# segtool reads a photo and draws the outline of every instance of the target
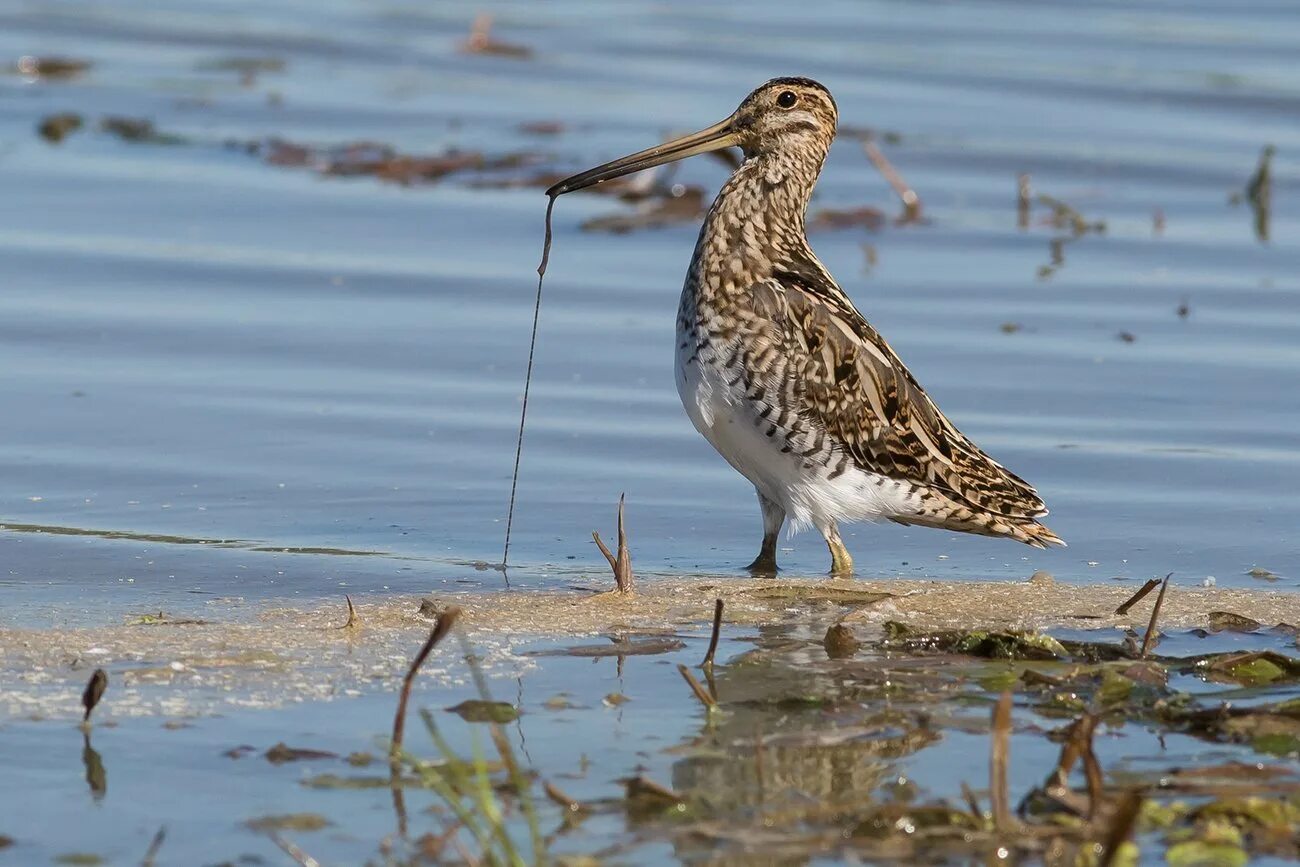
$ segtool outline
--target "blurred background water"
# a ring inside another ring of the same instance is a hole
[[[174,609],[196,593],[278,597],[425,587],[438,580],[500,585],[500,573],[471,565],[499,559],[545,200],[537,188],[483,188],[473,170],[413,187],[283,168],[233,145],[276,138],[325,148],[365,140],[412,153],[530,154],[538,170],[575,171],[724,117],[751,88],[776,74],[815,76],[836,94],[844,127],[868,128],[924,201],[926,224],[817,232],[815,250],[956,424],[1042,492],[1068,549],[1049,552],[925,529],[855,526],[847,540],[864,575],[1015,578],[1041,568],[1073,581],[1177,572],[1182,580],[1261,586],[1247,570],[1268,568],[1296,587],[1294,494],[1300,481],[1300,245],[1300,68],[1300,8],[1285,2],[1046,3],[1042,2],[619,3],[163,2],[135,5],[9,0],[0,4],[0,68],[27,56],[82,58],[93,65],[75,77],[0,74],[0,515],[6,618],[49,621],[155,601]],[[581,221],[629,208],[604,196],[570,196],[558,204],[516,521],[512,577],[521,583],[562,582],[602,564],[588,533],[612,530],[615,500],[626,490],[635,564],[643,571],[733,572],[754,556],[760,527],[752,491],[690,427],[671,384],[673,314],[698,225],[693,222],[619,235],[580,232]],[[854,138],[841,137],[827,165],[813,208],[898,207]],[[1063,243],[1055,265],[1046,208],[1017,226],[1017,175],[1106,228]],[[1250,208],[1227,203],[1247,182],[1264,145],[1276,145],[1269,240],[1258,238]],[[493,37],[528,49],[527,58],[460,51],[477,12],[494,15]],[[175,142],[128,142],[96,128],[102,115],[147,118]],[[820,573],[827,559],[820,540],[804,535],[782,559],[792,573]],[[78,112],[86,126],[55,145],[36,134],[43,117]],[[675,177],[714,193],[727,168],[696,159]],[[562,124],[544,138],[524,124]]]

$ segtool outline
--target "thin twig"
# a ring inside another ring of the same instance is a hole
[[[82,702],[84,709],[83,726],[88,725],[91,714],[101,699],[108,685],[108,678],[104,669],[98,667],[93,673],[83,693]]]
[[[1138,790],[1130,790],[1120,798],[1115,810],[1113,819],[1103,844],[1103,849],[1098,861],[1099,867],[1111,867],[1123,843],[1131,836],[1141,809],[1143,794]]]
[[[992,713],[992,737],[990,755],[990,798],[992,805],[995,828],[999,831],[1009,830],[1011,813],[1009,804],[1008,781],[1009,742],[1011,729],[1012,694],[1007,691],[1002,693]]]
[[[1103,793],[1103,776],[1101,767],[1093,748],[1093,741],[1099,717],[1092,715],[1086,715],[1082,718],[1079,732],[1080,744],[1088,796],[1088,817],[1090,821],[1096,817]]]
[[[1161,585],[1140,650],[1140,657],[1145,659],[1157,635],[1157,622],[1168,587],[1173,573],[1171,572],[1166,576]]]
[[[161,847],[166,837],[166,826],[161,826],[154,836],[141,862],[141,867],[154,867],[157,854]]]
[[[1030,220],[1032,188],[1029,174],[1023,173],[1018,176],[1017,192],[1017,224],[1019,228],[1024,229],[1028,228]]]
[[[390,759],[393,764],[398,761],[401,753],[407,705],[414,680],[420,668],[436,645],[444,639],[460,615],[462,610],[455,606],[450,606],[439,615],[430,635],[415,657],[404,679],[394,720],[390,752]]]
[[[678,664],[678,669],[680,674],[690,687],[695,696],[707,710],[713,710],[716,706],[716,701],[699,683],[684,664]]]
[[[624,519],[625,494],[621,494],[618,507],[617,518],[617,554],[611,553],[596,531],[591,532],[593,539],[613,571],[617,592],[621,594],[631,594],[633,587],[633,577]]]
[[[524,432],[532,374],[533,370],[542,295],[543,280],[547,267],[552,240],[552,229],[551,222],[556,196],[549,197],[545,219],[545,229],[543,253],[538,269],[538,280],[533,317],[529,352],[522,401],[515,459],[511,487],[503,553],[502,569],[508,568],[508,557],[522,450]]]
[[[1115,615],[1122,615],[1127,614],[1130,609],[1144,598],[1153,590],[1161,584],[1162,579],[1150,579],[1135,593],[1115,610]]]
[[[395,762],[390,765],[390,776],[389,781],[391,797],[396,818],[398,835],[402,839],[406,839],[408,835],[408,816],[404,796],[403,782],[400,777],[400,766]]]
[[[706,669],[712,668],[719,639],[724,607],[723,598],[716,598],[715,607],[710,641],[706,655],[700,666]]]
[[[1072,722],[1067,728],[1056,768],[1049,774],[1045,783],[1046,787],[1068,788],[1068,781],[1069,775],[1081,754],[1080,743],[1078,736],[1078,731],[1083,721],[1083,717]]]
[[[321,867],[320,863],[291,842],[273,831],[268,834],[272,841],[301,867]]]
[[[355,607],[350,598],[350,596],[345,594],[345,599],[347,604],[348,612],[347,622],[338,628],[343,629],[350,629],[355,627],[359,624],[359,620],[356,611]]]
[[[551,801],[569,814],[576,814],[582,812],[586,809],[584,805],[561,790],[551,782],[547,781],[543,785],[544,792]]]
[[[961,791],[972,817],[982,826],[984,817],[975,793],[964,780],[961,784]]]
[[[872,139],[868,138],[863,141],[863,148],[869,160],[889,184],[904,206],[904,214],[899,222],[905,223],[916,222],[921,218],[922,203],[918,195],[904,180]]]

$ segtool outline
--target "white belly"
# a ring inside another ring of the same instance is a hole
[[[811,526],[823,527],[835,521],[869,520],[915,513],[920,503],[907,486],[851,466],[833,479],[825,465],[781,449],[784,441],[766,436],[767,424],[759,421],[756,408],[746,400],[742,390],[728,386],[725,372],[715,365],[692,357],[694,345],[680,348],[684,338],[679,335],[675,377],[680,398],[694,426],[728,462],[770,500],[781,505],[792,522],[792,532]]]

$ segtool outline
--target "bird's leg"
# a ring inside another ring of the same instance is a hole
[[[825,526],[820,528],[829,548],[832,560],[830,576],[840,578],[853,577],[853,562],[850,554],[841,539],[836,523],[832,521]]]
[[[777,571],[776,550],[778,536],[786,518],[786,513],[780,505],[767,498],[761,492],[757,494],[763,518],[764,535],[760,552],[757,558],[746,568],[756,574],[775,576]]]

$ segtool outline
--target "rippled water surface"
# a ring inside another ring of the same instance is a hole
[[[68,54],[95,64],[72,81],[0,77],[0,364],[0,471],[6,571],[24,602],[40,602],[52,582],[82,595],[130,579],[153,594],[220,587],[274,595],[330,592],[340,583],[403,585],[462,571],[458,562],[499,559],[544,200],[537,188],[477,189],[475,171],[414,188],[276,167],[227,144],[276,138],[327,146],[365,139],[412,152],[536,153],[544,168],[576,169],[723,117],[753,85],[774,74],[814,75],[835,92],[844,125],[898,133],[884,148],[924,201],[927,225],[822,231],[812,239],[819,254],[950,416],[989,451],[1038,486],[1069,549],[1041,554],[1001,541],[894,527],[855,527],[849,543],[863,572],[949,578],[1017,576],[1039,567],[1074,580],[1168,572],[1240,585],[1257,565],[1294,580],[1300,314],[1296,228],[1300,13],[1287,4],[1096,4],[1085,17],[1071,3],[830,3],[811,14],[779,4],[500,5],[493,36],[532,48],[531,59],[459,54],[470,11],[422,4],[178,4],[148,8],[12,2],[0,9],[0,56]],[[559,203],[517,517],[516,572],[539,580],[596,561],[588,532],[611,523],[616,496],[626,490],[638,561],[653,571],[732,570],[750,559],[760,530],[751,489],[690,428],[671,385],[671,327],[696,224],[616,235],[579,232],[581,220],[627,207],[589,195]],[[856,141],[842,137],[831,155],[813,208],[896,207]],[[1064,264],[1052,271],[1046,208],[1016,227],[1016,176],[1107,227],[1063,245]],[[1269,243],[1256,239],[1249,208],[1229,206],[1266,143],[1277,145]],[[145,117],[186,144],[131,144],[93,129],[100,115]],[[58,110],[85,114],[88,127],[53,146],[34,134],[39,119]],[[783,558],[795,573],[825,568],[821,541],[803,536]],[[697,159],[676,177],[715,190],[726,169]],[[370,559],[278,554],[250,548],[365,550]],[[136,539],[24,533],[48,526],[140,535]],[[245,540],[219,552],[173,546],[180,540]],[[531,121],[562,121],[562,133],[540,138],[519,128]],[[241,80],[236,58],[276,61]]]
[[[868,130],[925,203],[923,224],[818,230],[813,247],[949,416],[988,451],[1037,486],[1068,549],[1039,552],[1001,541],[891,525],[850,527],[845,538],[863,574],[948,579],[1020,578],[1042,568],[1069,582],[1175,574],[1180,583],[1294,590],[1300,582],[1294,497],[1300,483],[1300,9],[1290,2],[1014,2],[483,3],[479,6],[348,0],[124,4],[0,1],[0,370],[0,623],[47,625],[121,623],[123,612],[196,609],[213,596],[275,599],[502,585],[499,562],[546,200],[529,177],[584,168],[723,118],[750,89],[773,75],[811,75],[834,91],[845,130]],[[604,569],[589,532],[613,533],[614,505],[624,491],[638,572],[736,574],[755,552],[761,531],[752,489],[691,429],[672,386],[673,320],[697,222],[619,234],[582,231],[584,220],[633,210],[608,196],[567,196],[557,206],[509,574],[518,586],[561,586]],[[235,772],[213,752],[235,738],[266,746],[288,733],[343,753],[384,731],[389,698],[351,704],[328,726],[309,709],[172,731],[160,747],[150,722],[97,735],[119,758],[153,756],[230,815],[179,818],[177,857],[241,851],[215,844],[247,816],[301,809],[305,794],[236,803],[221,793],[293,778],[251,758]],[[156,823],[154,806],[83,822],[64,788],[81,788],[74,744],[50,745],[50,727],[26,722],[6,728],[6,766],[26,773],[34,794],[12,814],[25,823],[65,807],[85,833],[68,841],[131,864]],[[360,141],[418,155],[470,150],[508,165],[411,185],[319,172],[319,155]],[[660,750],[694,733],[689,710],[665,730],[650,698],[682,684],[655,660],[635,687],[640,697],[590,749],[611,752],[592,793],[639,762],[627,747],[651,729],[665,738],[645,761],[665,778],[680,773]],[[855,136],[840,136],[812,209],[900,209]],[[1018,225],[1019,175],[1105,230],[1072,237],[1041,203]],[[331,844],[341,860],[366,858],[391,820],[386,807],[348,794],[371,812]],[[1266,228],[1239,195],[1267,144],[1276,146]],[[493,37],[529,49],[528,58],[459,50],[478,11],[494,14]],[[71,77],[27,76],[8,68],[25,55],[87,59],[90,69]],[[805,534],[780,555],[790,574],[818,574],[828,565],[822,541]],[[534,748],[577,762],[567,716],[540,723]],[[728,169],[698,158],[670,178],[713,194]],[[160,136],[132,142],[100,129],[103,116],[148,118]],[[71,111],[85,123],[57,144],[37,135],[42,119]],[[527,705],[565,688],[572,661],[532,680]],[[579,691],[588,706],[622,685],[605,669]],[[320,149],[291,166],[268,157],[274,140]],[[902,769],[942,775],[952,750]],[[144,798],[148,781],[118,773],[111,786]],[[1108,761],[1135,766],[1143,749],[1106,746]],[[1179,740],[1178,756],[1205,756]]]

